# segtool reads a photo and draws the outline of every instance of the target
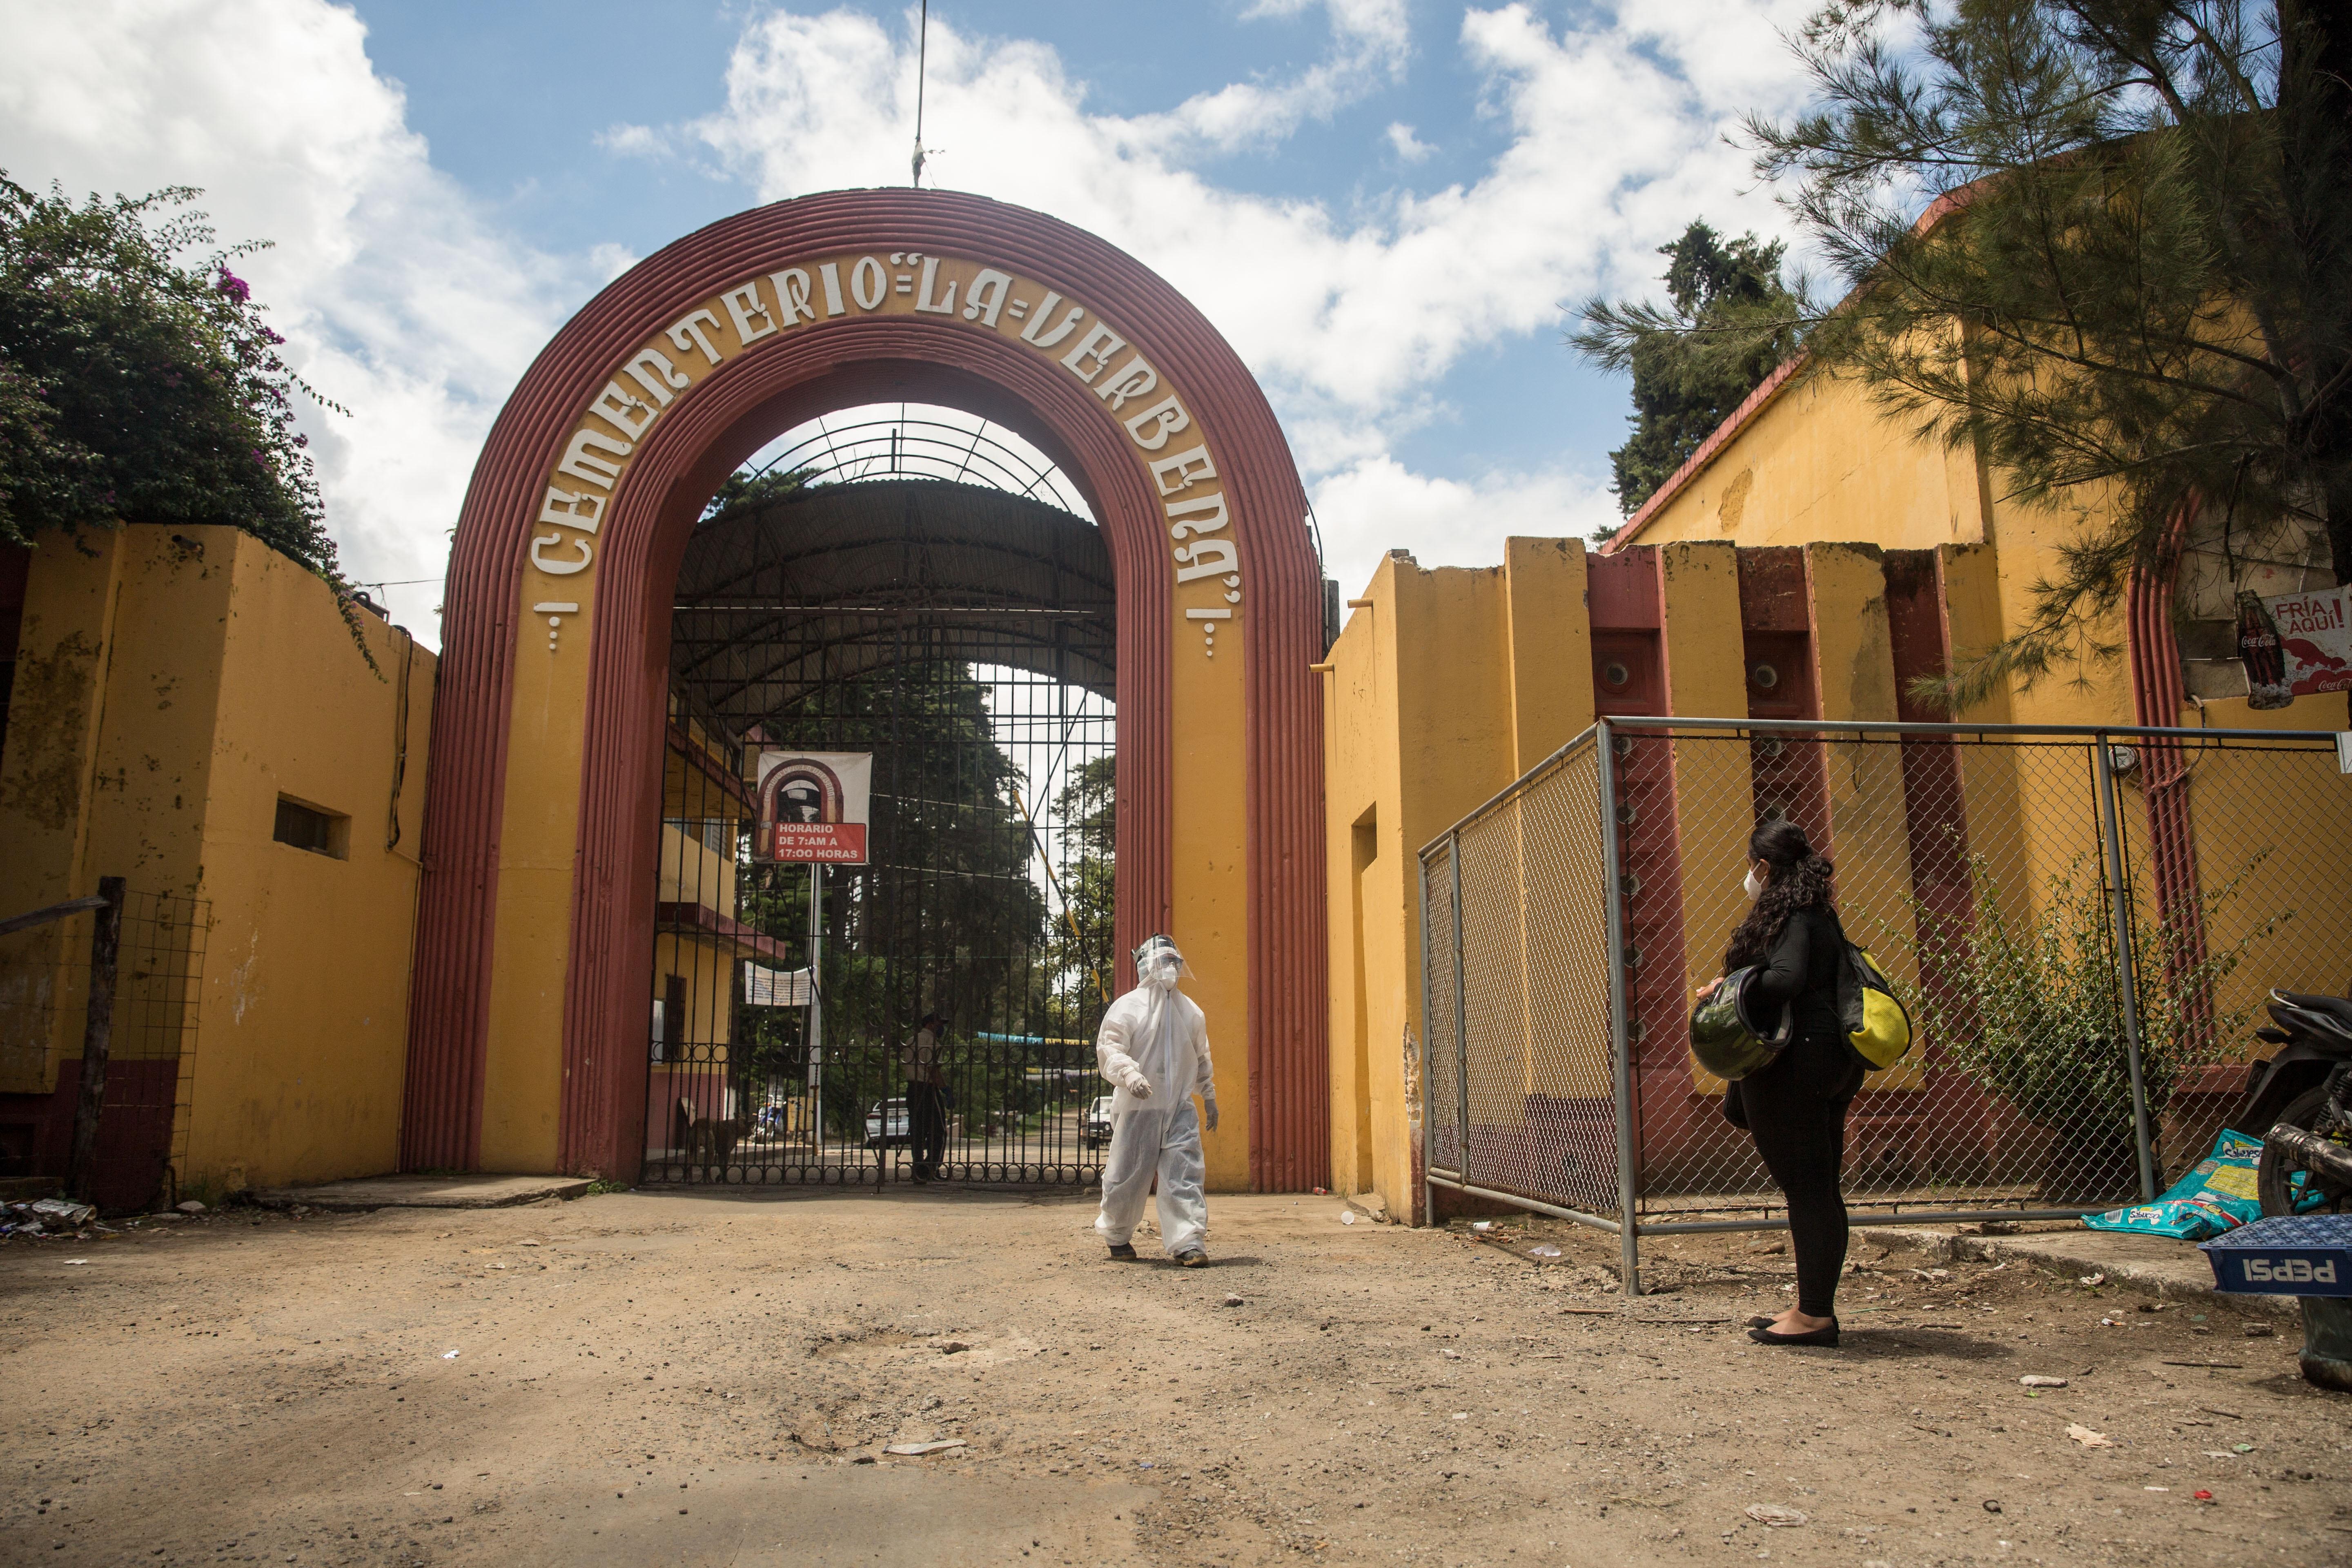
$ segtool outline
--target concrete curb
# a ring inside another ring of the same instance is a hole
[[[571,1199],[586,1195],[593,1183],[585,1178],[499,1175],[472,1175],[453,1177],[394,1176],[356,1179],[308,1187],[285,1187],[257,1190],[252,1195],[257,1204],[275,1209],[299,1205],[331,1212],[363,1212],[390,1207],[484,1209],[514,1206],[548,1198]]]
[[[2165,1299],[2200,1301],[2263,1319],[2300,1319],[2300,1301],[2294,1297],[2222,1293],[2214,1289],[2210,1267],[2192,1243],[2082,1229],[2004,1236],[1967,1234],[1947,1227],[1856,1226],[1854,1237],[1884,1247],[1921,1251],[1938,1261],[2022,1262],[2050,1268],[2072,1279],[2104,1273],[2106,1286]]]

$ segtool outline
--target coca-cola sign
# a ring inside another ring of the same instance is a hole
[[[2281,658],[2283,682],[2291,697],[2352,689],[2352,632],[2348,632],[2344,589],[2330,588],[2319,591],[2277,596],[2262,601],[2275,629]]]

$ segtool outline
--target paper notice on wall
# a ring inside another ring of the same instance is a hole
[[[764,750],[760,755],[757,776],[759,827],[755,839],[755,858],[764,861],[860,864],[866,863],[872,753],[803,753]]]
[[[2352,689],[2352,633],[2348,633],[2344,589],[2333,588],[2274,597],[2263,601],[2275,628],[2284,665],[2284,681],[2292,694],[2298,696]]]
[[[744,1003],[751,1006],[804,1007],[810,1003],[810,977],[808,969],[783,971],[746,963],[743,969]]]

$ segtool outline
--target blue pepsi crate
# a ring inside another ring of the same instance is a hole
[[[2212,1265],[2219,1291],[2340,1298],[2352,1297],[2352,1214],[2314,1214],[2303,1215],[2281,1215],[2260,1219],[2199,1246]]]

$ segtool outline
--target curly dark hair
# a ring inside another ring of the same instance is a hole
[[[1802,827],[1782,817],[1761,823],[1750,836],[1748,859],[1767,861],[1773,869],[1766,887],[1730,937],[1722,958],[1722,973],[1766,961],[1792,913],[1812,908],[1833,909],[1831,883],[1834,873],[1831,861],[1814,852]]]

